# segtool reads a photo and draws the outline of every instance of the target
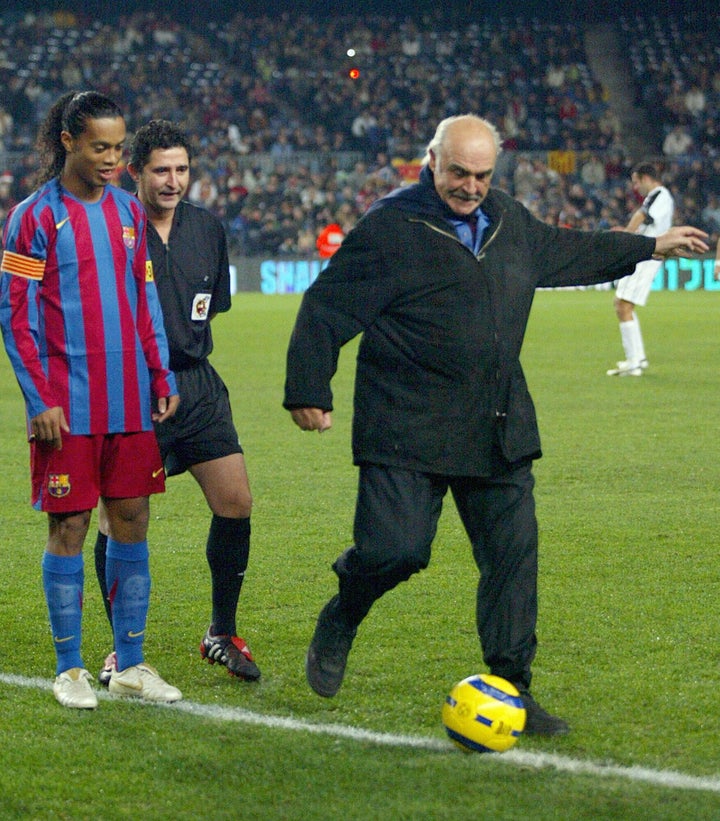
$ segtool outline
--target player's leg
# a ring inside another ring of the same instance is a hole
[[[616,296],[614,302],[616,314],[618,318],[621,341],[624,353],[624,359],[617,362],[615,367],[608,370],[606,375],[615,376],[638,376],[642,374],[641,361],[644,357],[644,351],[640,329],[634,310],[634,305],[631,301]]]
[[[428,565],[447,484],[446,480],[420,472],[369,465],[361,466],[353,532],[355,544],[343,553],[333,566],[339,580],[337,614],[351,627],[357,627],[378,598]]]
[[[84,561],[82,551],[90,520],[91,512],[97,501],[98,490],[95,478],[95,462],[92,438],[63,435],[63,447],[59,451],[47,443],[31,441],[32,504],[48,514],[48,537],[42,560],[42,580],[56,655],[56,677],[52,691],[60,704],[73,708],[96,708],[97,699],[90,685],[91,676],[85,668],[81,654],[82,634],[82,608],[84,588]]]
[[[106,577],[106,557],[108,534],[107,512],[104,503],[100,500],[97,511],[98,521],[98,527],[94,547],[94,560],[96,575],[101,592],[103,602],[107,618],[112,628],[112,617],[110,604],[108,596]]]
[[[150,589],[149,553],[146,535],[149,518],[149,501],[147,497],[107,498],[103,500],[107,516],[108,534],[106,554],[106,585],[111,612],[118,671],[144,662],[143,648]]]
[[[633,310],[632,319],[635,330],[634,349],[636,360],[643,371],[648,365],[647,356],[645,350],[644,341],[641,328],[637,314],[635,310]]]
[[[521,466],[506,469],[489,479],[466,479],[453,481],[451,485],[459,513],[472,543],[474,558],[480,574],[476,603],[477,628],[485,661],[491,673],[511,681],[520,691],[527,713],[526,732],[531,734],[556,735],[569,732],[566,722],[546,712],[530,695],[531,665],[536,653],[538,531],[533,492],[534,482],[529,461]]]
[[[354,528],[354,545],[343,553],[333,565],[339,581],[337,594],[328,602],[320,613],[306,659],[306,675],[311,688],[322,697],[333,697],[342,683],[348,655],[358,627],[378,598],[401,582],[427,566],[447,484],[444,480],[423,473],[364,464],[360,469],[359,486]]]
[[[200,646],[201,654],[210,661],[224,664],[231,674],[247,680],[258,680],[260,672],[245,641],[237,635],[236,616],[239,599],[249,559],[251,526],[250,519],[252,499],[243,453],[230,453],[229,455],[192,465],[188,468],[201,488],[213,515],[206,544],[206,556],[211,573],[212,601],[211,624]]]
[[[44,589],[48,608],[57,660],[56,675],[74,667],[84,667],[81,656],[81,620],[84,582],[84,569],[82,549],[90,518],[90,511],[72,513],[48,513],[48,538],[42,564]]]
[[[212,628],[216,634],[236,634],[236,611],[241,588],[248,563],[250,546],[250,516],[252,501],[243,453],[235,453],[227,456],[191,466],[190,471],[201,487],[213,515],[206,545],[206,554],[212,577]]]
[[[178,373],[178,386],[183,400],[172,426],[173,440],[165,462],[168,475],[172,476],[188,470],[201,487],[212,515],[206,543],[206,557],[211,574],[212,602],[211,623],[200,644],[200,654],[211,662],[222,663],[232,675],[248,680],[256,680],[261,675],[244,640],[236,635],[236,612],[249,558],[250,544],[252,499],[243,452],[233,421],[228,392],[221,378],[208,362],[203,362],[194,367]]]
[[[144,659],[144,642],[150,591],[149,552],[147,538],[149,518],[149,495],[164,491],[164,476],[161,459],[154,433],[150,431],[130,434],[119,434],[105,437],[103,452],[102,500],[107,514],[108,535],[106,557],[106,581],[112,616],[114,644],[118,668],[111,673],[109,692],[164,702],[178,701],[182,696],[179,690],[166,683]]]
[[[49,514],[49,536],[42,562],[43,584],[56,655],[56,677],[53,687],[54,694],[59,703],[67,707],[93,710],[97,705],[97,698],[90,685],[91,676],[85,668],[81,653],[83,588],[84,584],[84,566],[82,548],[90,519],[90,510],[76,513],[60,514]]]
[[[471,478],[453,481],[451,487],[459,513],[472,544],[474,559],[479,571],[476,607],[477,628],[485,660],[492,673],[527,688],[531,680],[530,666],[536,650],[538,534],[533,493],[533,478],[529,464],[493,479]]]
[[[648,364],[642,333],[635,308],[646,304],[656,275],[661,263],[655,260],[648,260],[638,264],[633,274],[623,278],[618,283],[614,303],[616,314],[618,318],[625,359],[617,363],[615,368],[608,369],[607,374],[613,376],[640,376]]]
[[[103,603],[108,621],[112,630],[112,614],[107,585],[106,560],[109,527],[107,511],[102,497],[98,504],[97,514],[98,524],[94,546],[94,560],[96,575],[100,589]],[[164,465],[166,458],[172,451],[176,418],[181,415],[180,411],[170,420],[155,427],[155,436],[160,453],[161,461]],[[112,673],[117,667],[117,660],[114,648],[106,657],[102,668],[98,674],[98,681],[102,686],[108,687]]]

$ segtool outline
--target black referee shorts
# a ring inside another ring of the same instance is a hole
[[[181,401],[176,414],[165,422],[155,425],[155,431],[167,476],[182,474],[192,465],[220,458],[235,453],[243,453],[233,421],[228,392],[225,383],[206,359],[194,367],[175,372]]]

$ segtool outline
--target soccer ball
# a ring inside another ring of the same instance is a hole
[[[465,751],[488,752],[504,752],[514,745],[524,729],[526,718],[526,712],[517,688],[505,679],[488,674],[472,675],[457,683],[446,698],[442,711],[442,720],[448,735],[452,741]]]

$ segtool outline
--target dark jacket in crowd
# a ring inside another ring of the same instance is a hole
[[[435,192],[431,172],[426,167],[419,183],[381,199],[347,236],[329,264],[304,295],[288,349],[285,408],[316,407],[331,411],[333,400],[330,384],[342,345],[362,332],[357,360],[353,426],[354,463],[372,463],[446,475],[490,476],[499,450],[510,463],[542,455],[536,415],[519,359],[535,288],[599,283],[631,273],[637,262],[653,254],[654,240],[624,232],[584,232],[552,227],[536,219],[524,206],[499,190],[491,189],[481,208],[489,220],[477,256],[461,242],[448,218],[453,216]]]

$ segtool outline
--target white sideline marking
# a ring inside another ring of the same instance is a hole
[[[240,708],[207,705],[188,701],[181,701],[171,705],[147,705],[221,721],[249,724],[275,729],[297,731],[389,746],[422,749],[439,752],[451,752],[457,749],[450,741],[439,738],[383,733],[337,724],[319,724],[291,718],[261,714]],[[611,777],[646,783],[660,787],[720,793],[720,777],[701,777],[668,770],[658,770],[637,766],[628,767],[595,763],[557,754],[529,752],[514,749],[499,755],[480,756],[489,760],[539,769],[551,768],[564,773]],[[52,680],[0,673],[0,682],[14,686],[47,690],[52,690]],[[111,701],[113,697],[101,690],[98,694],[100,700]]]

